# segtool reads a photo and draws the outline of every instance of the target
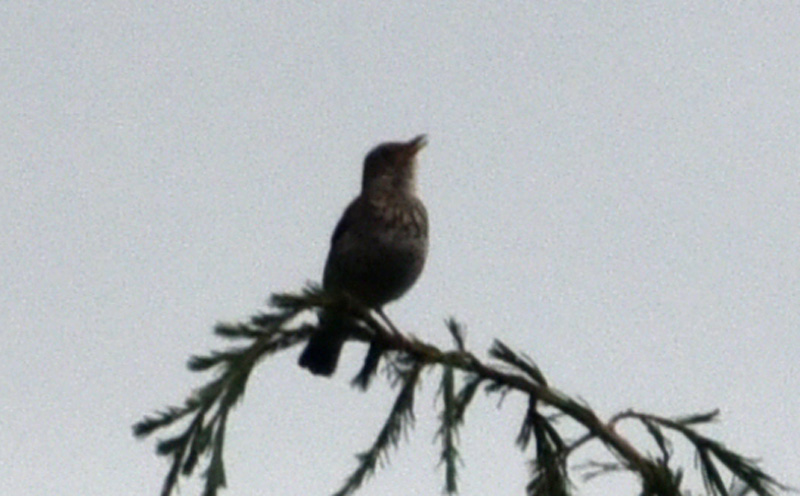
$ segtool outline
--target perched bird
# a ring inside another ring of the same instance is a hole
[[[424,134],[404,143],[382,143],[375,148],[365,157],[361,193],[348,206],[334,230],[323,277],[323,288],[330,291],[346,292],[366,306],[380,312],[383,305],[400,297],[415,283],[422,271],[428,248],[428,221],[426,209],[416,194],[415,170],[417,153],[428,143]],[[299,359],[299,364],[315,374],[330,376],[335,370],[342,347],[355,323],[352,318],[330,311],[322,311],[319,316],[319,329],[310,339]]]

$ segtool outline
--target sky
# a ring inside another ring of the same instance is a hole
[[[319,281],[333,227],[345,205],[358,193],[363,156],[379,142],[428,134],[430,144],[419,156],[419,191],[430,213],[431,246],[425,271],[413,290],[386,310],[399,327],[441,347],[452,346],[442,321],[452,315],[466,326],[468,347],[482,358],[495,338],[532,357],[557,389],[587,402],[605,419],[628,407],[669,417],[720,408],[721,420],[703,431],[740,453],[760,459],[765,471],[798,487],[800,318],[800,12],[795,2],[507,2],[502,5],[483,2],[26,2],[0,1],[0,165],[0,200],[3,355],[0,369],[0,494],[157,495],[169,465],[154,454],[154,439],[135,440],[129,428],[144,415],[181,401],[207,379],[184,368],[189,356],[228,346],[210,333],[215,322],[243,320],[264,308],[269,295]],[[333,379],[315,378],[295,365],[299,348],[261,363],[230,420],[226,446],[229,495],[331,494],[337,489],[379,430],[394,397],[385,384],[364,393],[349,388],[365,348],[350,344]],[[503,403],[480,394],[469,411],[461,435],[461,494],[523,494],[530,454],[512,445],[524,413],[525,399],[511,396]],[[426,374],[417,398],[415,430],[359,495],[439,494],[445,480],[437,462],[437,370]],[[631,477],[613,476],[585,481],[575,472],[581,495],[638,494]],[[182,482],[182,495],[200,494],[200,480]],[[676,443],[688,471],[694,467],[689,447]],[[602,449],[590,449],[578,462],[602,458]],[[633,424],[620,430],[644,443]]]

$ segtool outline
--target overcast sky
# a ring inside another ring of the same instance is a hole
[[[185,371],[187,357],[226,345],[209,332],[216,321],[248,318],[276,291],[295,290],[320,277],[331,232],[344,206],[359,191],[362,157],[378,142],[429,133],[429,145],[420,155],[419,188],[431,218],[431,249],[425,271],[413,291],[386,309],[400,327],[441,346],[451,345],[442,320],[452,314],[467,326],[468,346],[481,357],[495,337],[533,357],[556,387],[589,403],[605,416],[630,407],[668,416],[721,408],[722,421],[706,431],[746,455],[760,458],[769,474],[799,486],[800,234],[800,8],[796,2],[643,2],[509,2],[502,8],[488,2],[212,2],[0,2],[0,200],[3,358],[0,362],[0,493],[7,495],[156,495],[169,466],[154,454],[154,439],[135,441],[129,427],[145,414],[181,400],[206,378]],[[298,349],[261,364],[229,423],[227,495],[325,495],[335,491],[377,433],[394,398],[383,385],[363,395],[347,386],[365,350],[351,344],[334,379],[315,378],[295,366]],[[512,445],[525,409],[522,398],[509,398],[498,412],[495,397],[478,396],[462,430],[462,494],[524,494],[527,458]],[[436,467],[436,373],[427,375],[417,401],[417,424],[409,440],[360,495],[440,494],[444,475]],[[630,477],[612,477],[581,484],[583,495],[638,494]],[[200,494],[197,480],[182,484],[182,495]],[[681,458],[692,469],[692,453]]]

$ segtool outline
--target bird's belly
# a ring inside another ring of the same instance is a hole
[[[366,305],[372,307],[378,307],[401,296],[412,286],[419,276],[423,268],[427,251],[427,240],[414,237],[406,239],[401,236],[375,236],[367,242],[363,240],[348,247],[344,246],[336,257],[330,257],[327,264],[323,283],[326,288],[346,291]]]

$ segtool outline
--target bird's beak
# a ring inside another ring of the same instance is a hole
[[[423,148],[427,145],[427,137],[424,133],[414,138],[407,143],[408,149],[409,157],[413,157]]]

